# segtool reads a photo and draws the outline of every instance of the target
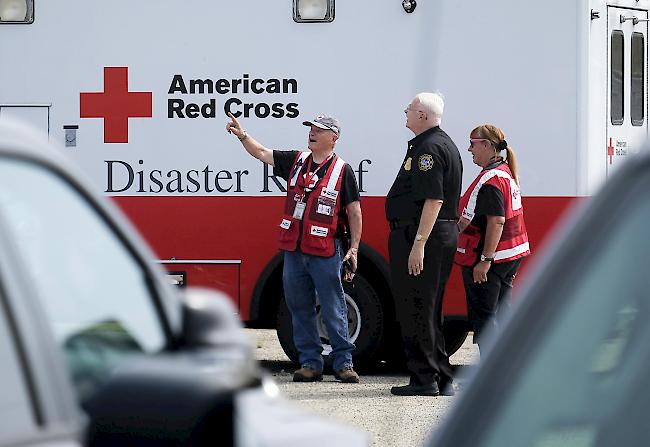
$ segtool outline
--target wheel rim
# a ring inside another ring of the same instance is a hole
[[[361,325],[361,313],[358,306],[349,294],[344,292],[345,301],[346,301],[348,325],[348,332],[351,343],[355,343],[360,333]],[[317,307],[317,313],[319,334],[323,347],[322,355],[328,355],[331,353],[332,349],[321,313],[320,304]]]

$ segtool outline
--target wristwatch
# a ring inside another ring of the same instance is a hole
[[[486,257],[485,255],[481,254],[480,259],[481,262],[486,261],[492,263],[494,260],[494,256],[490,257]]]
[[[415,237],[415,241],[426,241],[427,239],[422,234],[418,233],[417,233]]]

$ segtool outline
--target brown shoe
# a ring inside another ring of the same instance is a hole
[[[294,372],[293,381],[296,382],[314,382],[323,380],[323,376],[321,371],[318,371],[310,367],[305,366]]]
[[[350,366],[337,371],[336,370],[334,375],[335,379],[339,380],[344,383],[359,383],[360,379],[358,374]]]

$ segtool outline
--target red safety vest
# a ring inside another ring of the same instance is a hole
[[[530,248],[523,216],[523,209],[519,187],[513,178],[509,167],[505,162],[498,166],[481,172],[461,198],[459,205],[459,214],[471,222],[475,214],[476,203],[479,191],[483,185],[488,184],[496,187],[503,193],[505,210],[505,221],[502,234],[497,246],[494,256],[494,263],[510,261],[530,254]],[[479,227],[471,224],[459,236],[457,251],[455,257],[455,262],[462,266],[473,266],[480,254],[477,250],[482,235]]]
[[[279,249],[287,251],[296,251],[300,234],[300,250],[306,254],[324,257],[333,256],[335,248],[334,237],[336,233],[338,224],[340,204],[340,192],[345,162],[337,155],[333,155],[333,160],[323,178],[318,179],[308,173],[301,175],[302,168],[305,163],[311,163],[310,152],[300,152],[294,163],[287,184],[287,195],[279,238]],[[305,207],[302,220],[294,218],[295,205],[301,201],[305,202]],[[305,191],[311,189],[310,193]]]

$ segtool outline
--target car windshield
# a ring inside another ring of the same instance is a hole
[[[650,317],[650,277],[646,264],[650,250],[650,240],[647,236],[647,227],[650,220],[650,200],[647,195],[647,183],[630,197],[637,198],[634,204],[607,229],[607,236],[593,241],[598,246],[597,255],[586,259],[576,256],[580,264],[567,270],[572,276],[569,287],[561,288],[562,304],[558,306],[551,322],[529,348],[528,361],[523,370],[512,371],[508,391],[478,445],[499,447],[507,445],[548,446],[581,446],[646,445],[650,440],[645,410],[650,399],[650,390],[646,384],[647,371],[650,367],[650,326],[647,322]]]
[[[73,187],[57,174],[34,163],[3,158],[0,162],[0,218],[15,243],[28,280],[43,309],[57,343],[63,350],[71,376],[82,400],[90,395],[96,387],[125,355],[144,352],[156,352],[165,345],[165,336],[148,287],[145,273],[124,244],[93,206]]]

